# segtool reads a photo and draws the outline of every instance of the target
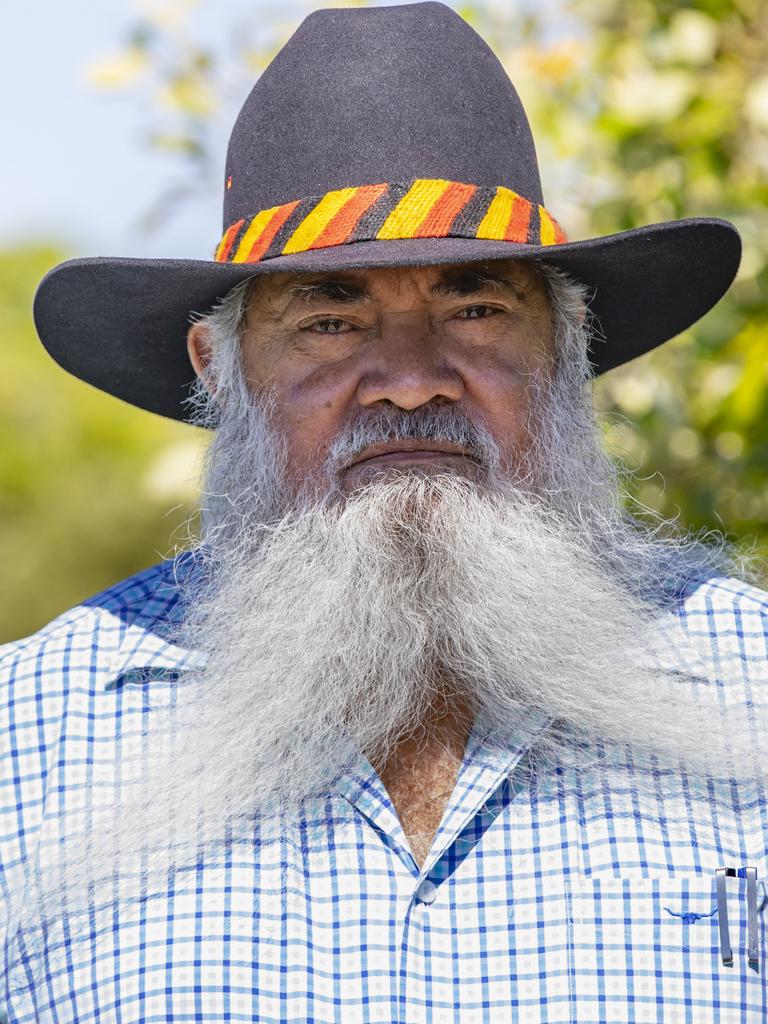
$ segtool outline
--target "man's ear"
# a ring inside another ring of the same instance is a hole
[[[210,341],[210,331],[206,323],[196,322],[189,327],[187,335],[187,348],[191,364],[198,377],[202,379],[209,393],[213,394],[209,381],[204,375],[212,359],[212,347]]]

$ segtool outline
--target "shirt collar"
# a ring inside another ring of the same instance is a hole
[[[155,614],[150,617],[143,613],[146,607],[111,610],[107,613],[116,619],[117,630],[121,639],[110,660],[108,676],[104,684],[104,690],[113,690],[125,683],[136,682],[145,683],[153,679],[171,679],[181,673],[204,664],[205,656],[199,651],[176,642],[178,629],[183,614],[178,585],[182,578],[198,570],[200,549],[184,552],[172,562],[164,563],[156,569],[158,584],[150,592],[154,601],[160,600],[160,606],[155,605]],[[127,610],[131,613],[127,626],[124,617]]]
[[[145,682],[151,679],[172,678],[176,675],[205,663],[205,656],[199,651],[172,643],[158,634],[139,626],[130,626],[111,664],[109,676],[105,683],[104,690],[110,691],[124,683],[141,681]]]

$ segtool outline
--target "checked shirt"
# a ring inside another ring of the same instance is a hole
[[[183,677],[195,654],[172,645],[169,628],[180,612],[177,580],[194,560],[184,556],[135,575],[64,614],[33,636],[0,648],[0,941],[7,963],[16,962],[0,989],[0,1006],[10,1024],[221,1022],[376,1024],[567,1024],[634,1022],[682,1024],[763,1024],[768,1019],[767,956],[768,817],[765,799],[747,798],[735,783],[727,790],[727,808],[697,807],[686,775],[666,771],[638,798],[629,756],[614,771],[570,777],[565,765],[536,780],[524,767],[549,719],[532,713],[502,745],[488,746],[475,726],[455,786],[426,862],[418,868],[382,782],[364,757],[326,801],[321,820],[296,822],[276,837],[253,834],[227,844],[222,854],[169,881],[168,889],[68,951],[33,974],[23,955],[26,936],[14,924],[36,858],[43,855],[57,809],[86,788],[118,780],[122,735],[139,726],[150,705],[183,698]],[[722,674],[712,681],[724,703],[768,701],[767,595],[735,579],[711,578],[680,593],[677,613],[684,630],[707,644]],[[723,964],[721,924],[727,912],[732,964]],[[757,898],[749,912],[746,873],[756,868]],[[719,903],[715,871],[732,867]]]

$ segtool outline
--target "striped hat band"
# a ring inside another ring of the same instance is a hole
[[[279,256],[360,241],[437,237],[454,237],[488,239],[544,246],[564,243],[568,240],[562,229],[545,208],[503,186],[488,187],[437,179],[417,179],[407,184],[373,184],[335,190],[320,196],[308,197],[264,210],[234,223],[227,228],[216,250],[216,262],[253,263]]]

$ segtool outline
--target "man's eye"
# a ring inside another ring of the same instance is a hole
[[[482,319],[495,314],[499,311],[494,307],[482,304],[476,304],[464,308],[459,311],[458,316],[465,319]]]
[[[309,325],[309,329],[321,333],[334,334],[343,333],[349,330],[353,329],[352,325],[342,319],[332,318],[328,318],[316,321]]]

